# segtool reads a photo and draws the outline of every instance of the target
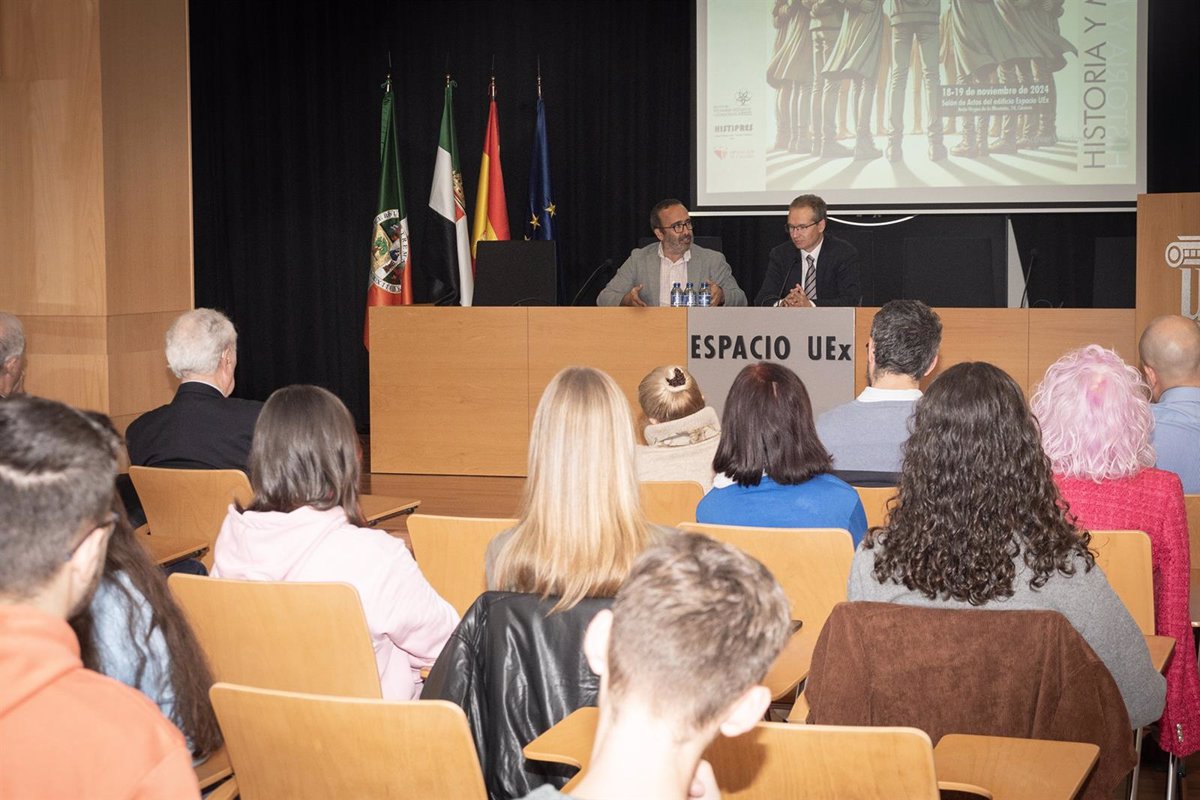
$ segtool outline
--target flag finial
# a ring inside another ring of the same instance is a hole
[[[537,58],[537,96],[540,100],[542,97],[542,78],[540,66],[540,53]]]
[[[495,100],[496,94],[495,62],[495,57],[493,53],[491,63],[491,70],[489,88],[489,96],[491,100]]]

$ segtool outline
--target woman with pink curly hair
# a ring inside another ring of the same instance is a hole
[[[1188,528],[1181,483],[1176,474],[1154,468],[1155,453],[1149,439],[1153,424],[1148,389],[1140,373],[1112,351],[1093,344],[1066,354],[1049,367],[1030,404],[1041,426],[1043,446],[1050,459],[1060,491],[1078,525],[1091,530],[1144,530],[1151,539],[1155,594],[1156,634],[1173,637],[1177,644],[1167,672],[1167,702],[1160,724],[1160,747],[1175,756],[1184,757],[1200,749],[1200,685],[1192,639],[1189,605],[1190,574]]]

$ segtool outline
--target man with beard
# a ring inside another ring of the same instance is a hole
[[[690,281],[698,292],[702,283],[708,283],[711,289],[712,305],[746,306],[747,297],[733,277],[730,267],[721,253],[692,244],[692,222],[685,206],[678,199],[667,199],[656,204],[650,214],[651,225],[659,241],[633,251],[596,299],[599,306],[669,306],[670,290],[675,282],[685,286]]]
[[[101,575],[108,539],[117,520],[111,511],[118,442],[113,435],[69,406],[23,395],[0,404],[0,797],[198,797],[199,791],[183,736],[144,694],[82,667],[78,640],[66,620],[89,602]]]

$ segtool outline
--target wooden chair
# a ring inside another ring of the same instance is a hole
[[[686,531],[706,534],[717,540],[729,543],[762,562],[772,572],[783,588],[791,606],[792,619],[802,622],[802,627],[792,638],[765,681],[776,699],[788,694],[807,674],[816,640],[834,606],[846,600],[847,585],[854,549],[850,533],[842,529],[798,529],[760,528],[699,524],[686,524],[679,527]]]
[[[452,703],[441,701],[389,701],[284,692],[220,683],[213,686],[210,695],[236,771],[239,793],[244,800],[285,797],[300,800],[337,797],[459,798],[485,800],[487,796],[469,728],[463,711]]]
[[[407,519],[408,531],[414,554],[423,575],[433,588],[462,615],[486,588],[484,561],[487,546],[497,534],[515,525],[518,520],[507,518],[476,518],[414,514]]]
[[[670,527],[676,527],[683,523],[696,523],[696,508],[704,494],[703,486],[695,481],[649,481],[640,483],[643,509],[650,522]]]
[[[239,470],[189,470],[131,466],[129,474],[143,506],[151,535],[168,535],[188,539],[202,539],[208,544],[208,551],[200,560],[211,570],[215,542],[230,503],[236,501],[247,505],[253,494],[247,475]]]
[[[1150,538],[1141,531],[1092,531],[1090,548],[1096,557],[1096,563],[1103,571],[1113,589],[1126,606],[1144,635],[1155,635],[1155,612]]]
[[[940,790],[955,790],[997,799],[1073,798],[1096,761],[1100,750],[1094,744],[951,734],[943,737],[937,748],[931,748],[928,736],[918,729],[891,727],[802,726],[762,722],[745,735],[733,738],[718,737],[706,751],[723,797],[750,800],[785,797],[826,798],[937,798]],[[588,769],[598,716],[597,708],[584,708],[576,711],[523,748],[527,758],[580,767],[580,772],[563,789],[568,793]]]
[[[897,487],[865,487],[855,486],[865,511],[868,527],[882,526],[887,522],[888,514],[887,502],[897,494]]]
[[[167,580],[172,592],[186,614],[206,654],[216,680],[285,691],[302,691],[354,697],[382,698],[376,659],[357,590],[347,584],[231,580],[176,574]]]

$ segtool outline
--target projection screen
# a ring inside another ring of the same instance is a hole
[[[817,192],[838,208],[891,211],[962,207],[1019,210],[1069,206],[1092,208],[1130,204],[1144,188],[1146,6],[1137,0],[696,0],[696,190],[698,208],[779,207],[801,192]]]

